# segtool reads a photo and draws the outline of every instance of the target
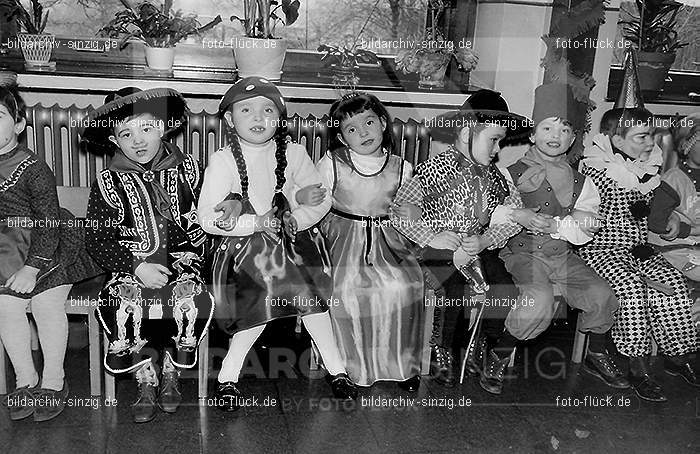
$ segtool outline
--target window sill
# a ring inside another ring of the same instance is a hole
[[[55,49],[52,58],[56,63],[56,70],[45,70],[25,67],[23,58],[18,49],[12,49],[0,65],[19,74],[18,80],[24,87],[43,90],[78,91],[112,91],[116,85],[123,85],[135,80],[144,88],[167,85],[185,94],[205,98],[218,98],[237,77],[231,49],[207,49],[204,53],[199,45],[178,44],[173,72],[153,71],[146,66],[143,46],[131,44],[121,51],[114,49],[107,52],[78,52],[63,44],[66,40],[60,39],[62,45]],[[404,75],[395,70],[393,58],[380,55],[381,66],[367,68],[363,67],[357,71],[360,81],[356,89],[379,94],[381,99],[396,105],[414,105],[457,108],[474,88],[457,87],[452,81],[446,80],[445,90],[429,91],[418,90],[416,74]],[[281,80],[278,84],[284,95],[292,101],[296,98],[309,102],[338,98],[338,90],[333,86],[331,72],[321,66],[320,53],[311,51],[288,50]]]
[[[673,82],[666,82],[663,91],[658,97],[654,98],[644,97],[645,104],[659,104],[682,105],[696,106],[700,104],[700,73],[672,71],[669,74]],[[616,65],[610,67],[610,74],[606,99],[607,102],[615,102],[621,87],[624,72],[621,66]],[[690,96],[691,93],[695,93],[695,96]]]

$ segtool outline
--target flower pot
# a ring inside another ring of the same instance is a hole
[[[173,66],[175,51],[175,47],[170,47],[162,48],[145,46],[146,61],[149,68],[160,71],[171,71]]]
[[[639,81],[641,90],[650,94],[658,94],[662,89],[670,68],[675,60],[676,54],[672,53],[644,52],[638,52],[637,56]]]
[[[443,65],[433,72],[434,73],[426,74],[420,73],[420,77],[418,85],[419,89],[433,90],[440,89],[444,88],[445,82],[444,82],[447,65]]]
[[[360,79],[355,73],[356,68],[343,66],[331,65],[332,79],[334,85],[341,87],[354,87],[359,83]]]
[[[282,39],[263,39],[244,37],[237,37],[233,44],[233,51],[236,64],[237,64],[239,77],[259,76],[273,81],[280,79],[284,62],[286,50],[286,42]]]
[[[41,34],[37,35],[33,34],[21,33],[18,35],[20,47],[24,56],[27,65],[34,66],[50,66],[50,60],[55,43],[55,36],[50,34]]]

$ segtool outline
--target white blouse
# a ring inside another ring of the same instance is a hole
[[[211,155],[205,174],[198,209],[199,222],[206,233],[228,236],[246,236],[254,234],[255,214],[241,214],[233,230],[225,231],[216,226],[215,222],[221,216],[221,212],[214,211],[214,207],[232,193],[241,193],[240,179],[235,160],[228,145]],[[293,201],[295,190],[313,184],[322,183],[322,179],[308,155],[305,148],[298,144],[288,143],[286,152],[287,164],[285,172],[286,180],[282,190],[292,206],[292,214],[296,220],[300,231],[307,229],[318,222],[330,210],[331,198],[326,196],[321,204],[314,206],[300,206]],[[271,209],[276,185],[275,169],[277,164],[275,157],[276,144],[273,140],[261,145],[250,144],[239,139],[247,170],[249,199],[257,215],[263,215]]]

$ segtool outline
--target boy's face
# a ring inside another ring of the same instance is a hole
[[[245,141],[254,144],[262,144],[270,140],[274,136],[280,121],[280,112],[272,100],[262,96],[259,96],[234,103],[224,116],[229,126],[235,129],[239,137]]]
[[[114,135],[109,137],[110,141],[116,144],[129,159],[141,164],[146,164],[153,160],[160,148],[164,129],[163,121],[158,119],[151,114],[146,113],[134,117],[127,121],[123,122],[114,128]]]
[[[566,153],[575,139],[575,134],[569,122],[558,118],[552,117],[540,121],[536,127],[534,132],[530,137],[531,141],[542,154],[551,157],[557,157]]]
[[[651,125],[644,124],[631,127],[623,137],[617,134],[612,137],[611,141],[613,146],[628,156],[634,159],[639,159],[645,162],[649,157],[654,145],[653,134],[653,129]]]
[[[382,151],[383,133],[386,127],[386,122],[375,114],[373,110],[366,110],[362,112],[347,118],[341,121],[341,141],[351,148],[354,152],[364,155],[370,155]]]
[[[476,163],[485,166],[490,164],[496,157],[501,149],[499,143],[506,135],[506,128],[501,126],[489,125],[473,135],[472,140],[472,150],[471,148],[472,157]],[[458,139],[468,145],[468,140],[469,128],[463,128],[460,132]]]
[[[697,168],[700,168],[700,140],[696,140],[692,148],[688,152],[688,161],[692,164]]]
[[[17,143],[17,136],[24,130],[25,124],[25,120],[23,119],[17,122],[8,109],[6,105],[0,104],[0,152],[9,152]]]

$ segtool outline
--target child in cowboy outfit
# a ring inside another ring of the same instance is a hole
[[[574,142],[576,132],[583,130],[585,119],[585,104],[582,109],[567,85],[559,83],[544,84],[536,89],[532,131],[530,136],[531,146],[522,159],[507,168],[506,176],[520,192],[524,206],[536,209],[545,220],[539,219],[510,240],[501,255],[517,286],[532,304],[516,306],[507,316],[506,325],[508,333],[519,340],[533,339],[548,327],[555,312],[554,285],[558,286],[569,305],[582,311],[581,332],[588,334],[588,348],[583,368],[613,388],[628,388],[629,384],[606,351],[605,337],[613,323],[613,314],[619,305],[608,283],[599,276],[572,251],[572,246],[584,244],[590,241],[596,230],[596,218],[600,199],[593,181],[572,168],[567,159],[567,153]],[[502,380],[502,375],[512,349],[497,349],[491,352],[492,366],[484,375],[494,383]]]
[[[134,422],[150,422],[156,415],[156,403],[167,413],[175,412],[181,401],[178,368],[192,368],[196,363],[197,346],[205,334],[213,313],[213,300],[202,279],[202,272],[205,237],[196,217],[196,205],[202,181],[199,167],[192,157],[183,154],[177,147],[163,139],[165,135],[179,128],[184,123],[187,107],[183,96],[170,88],[158,88],[144,91],[134,88],[125,88],[107,96],[104,105],[87,114],[82,138],[88,151],[98,153],[114,153],[109,166],[99,174],[91,189],[87,217],[96,227],[88,230],[86,235],[87,249],[101,267],[109,272],[108,281],[99,295],[98,315],[109,340],[104,362],[111,373],[135,372],[139,391],[132,409]],[[161,376],[157,372],[157,362],[161,362]]]
[[[400,188],[395,199],[396,204],[423,208],[420,219],[409,223],[393,214],[393,222],[398,230],[418,245],[422,263],[428,272],[428,276],[445,296],[444,303],[439,308],[442,313],[433,337],[431,374],[438,383],[448,387],[455,386],[454,351],[460,351],[463,339],[459,325],[471,295],[465,295],[465,287],[483,279],[490,287],[485,296],[495,304],[489,304],[484,314],[484,332],[491,341],[503,334],[503,321],[513,301],[518,300],[518,292],[498,256],[498,251],[510,237],[519,231],[520,226],[510,222],[509,213],[525,222],[536,214],[532,211],[519,209],[521,204],[518,194],[510,192],[506,180],[493,162],[500,149],[499,143],[510,132],[523,127],[526,119],[508,112],[507,104],[498,93],[483,90],[471,96],[460,111],[450,112],[437,119],[430,133],[440,140],[453,142],[449,149],[416,167],[415,176]],[[479,359],[486,347],[486,338],[478,340],[478,348],[470,350],[470,368],[477,374],[480,370]],[[481,265],[474,260],[478,255]]]

